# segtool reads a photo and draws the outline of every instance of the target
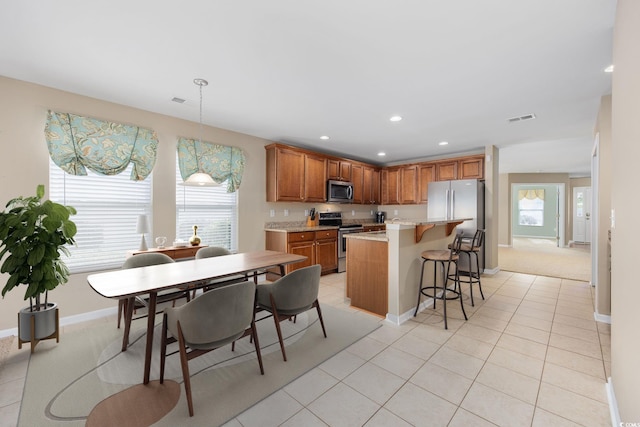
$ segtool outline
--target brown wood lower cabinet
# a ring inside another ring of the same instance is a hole
[[[388,243],[383,241],[377,241],[361,239],[348,239],[347,248],[347,276],[346,280],[347,288],[346,293],[351,301],[351,305],[385,317],[388,311]]]
[[[337,272],[338,265],[337,254],[337,229],[329,230],[297,232],[273,231],[265,230],[265,249],[272,250],[306,256],[307,260],[294,264],[290,264],[285,267],[285,275],[296,269],[316,264],[320,264],[322,268],[322,274],[326,274],[332,272]],[[279,276],[279,271],[274,269],[267,276],[267,280],[276,280]]]

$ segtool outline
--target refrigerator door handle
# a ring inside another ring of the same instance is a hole
[[[448,219],[449,217],[450,198],[450,190],[447,189],[445,193],[445,219]]]
[[[449,219],[454,219],[455,217],[455,190],[452,190],[451,192],[450,211],[450,215]]]

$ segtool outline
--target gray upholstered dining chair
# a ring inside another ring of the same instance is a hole
[[[232,255],[230,251],[224,247],[208,246],[209,247],[204,247],[198,250],[195,255],[195,259],[200,259],[223,256],[228,255]],[[242,275],[238,275],[217,279],[212,280],[203,287],[203,291],[207,291],[216,287],[248,280],[248,276],[246,274]],[[195,297],[195,291],[194,289],[192,297]],[[258,282],[257,281],[254,277],[254,282]]]
[[[170,307],[165,309],[163,319],[161,349],[160,383],[163,383],[168,344],[178,341],[181,366],[190,417],[194,415],[188,361],[199,356],[221,347],[245,336],[250,335],[254,344],[261,374],[264,372],[255,322],[255,303],[256,287],[255,283],[247,281],[213,289],[199,296],[188,303],[178,307]]]
[[[124,312],[125,328],[122,348],[123,352],[128,347],[129,335],[133,312],[138,308],[147,307],[148,305],[147,299],[139,296],[119,300],[118,315],[118,328],[120,327],[121,317]],[[127,258],[121,268],[126,269],[137,268],[176,262],[171,258],[165,254],[152,252],[135,255]],[[159,303],[170,301],[174,301],[177,299],[186,298],[189,302],[190,298],[188,290],[179,290],[175,291],[168,291],[158,294],[157,301]]]
[[[321,324],[325,339],[327,336],[318,299],[319,286],[321,271],[321,266],[317,264],[295,270],[272,283],[258,285],[256,301],[258,309],[268,311],[272,314],[277,332],[284,361],[287,361],[280,324],[281,321],[291,318],[315,307]]]

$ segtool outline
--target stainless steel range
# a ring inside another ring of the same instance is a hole
[[[362,224],[343,224],[342,216],[342,212],[328,212],[319,214],[319,225],[330,226],[338,226],[338,246],[337,250],[338,262],[338,272],[342,272],[346,271],[346,260],[347,240],[345,237],[346,234],[363,232],[364,229]]]

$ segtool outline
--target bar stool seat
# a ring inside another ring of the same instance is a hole
[[[443,316],[445,329],[448,329],[447,318],[447,310],[446,301],[449,300],[459,299],[461,307],[465,320],[468,319],[463,305],[458,270],[458,263],[461,245],[462,245],[462,236],[457,234],[451,244],[449,250],[426,250],[421,253],[422,263],[418,294],[418,300],[414,314],[414,318],[417,314],[419,309],[422,295],[434,299],[433,308],[436,309],[436,301],[439,299],[443,301]],[[425,265],[429,261],[434,262],[434,271],[433,284],[423,285]],[[439,264],[442,269],[442,283],[438,286],[437,279],[437,268]],[[453,288],[449,287],[449,281],[453,281]],[[455,271],[451,273],[452,263]]]
[[[469,271],[460,275],[460,283],[469,283],[471,305],[474,306],[473,289],[473,285],[477,283],[483,301],[485,299],[483,293],[481,285],[481,274],[479,262],[479,253],[483,243],[485,234],[485,230],[477,229],[472,240],[465,240],[464,237],[460,249],[460,253],[467,255],[469,262]],[[474,255],[475,261],[475,272],[474,269],[474,264],[472,260],[472,255]],[[452,248],[450,244],[448,248]]]

